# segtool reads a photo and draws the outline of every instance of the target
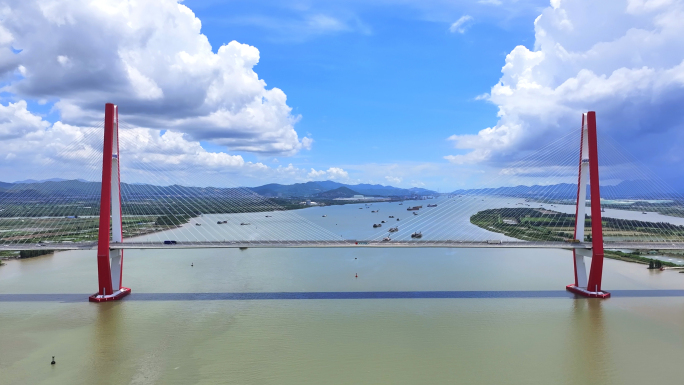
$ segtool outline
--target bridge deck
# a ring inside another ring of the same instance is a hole
[[[339,241],[237,241],[197,242],[178,242],[174,244],[165,244],[161,242],[128,242],[111,244],[110,249],[191,249],[214,248],[370,248],[536,248],[559,249],[592,249],[591,243],[543,242],[511,241],[503,241],[499,243],[492,243],[485,241],[414,240],[410,241],[376,241],[343,240]],[[80,242],[78,243],[55,243],[0,245],[0,250],[97,250],[97,242]],[[605,242],[604,247],[608,249],[654,249],[665,250],[684,249],[684,242]]]

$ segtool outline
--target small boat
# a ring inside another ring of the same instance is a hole
[[[380,210],[373,210],[375,211],[371,211],[372,213],[376,213]]]
[[[437,204],[428,204],[427,207],[437,207]]]
[[[381,227],[381,224],[373,224],[373,228],[377,228]]]
[[[642,212],[642,214],[647,214],[647,212]]]
[[[217,221],[217,224],[222,224],[227,223],[227,221]]]
[[[322,217],[327,217],[327,215],[323,215]]]
[[[398,218],[395,220],[400,221],[400,219]]]
[[[363,207],[359,207],[359,209],[363,209]]]
[[[249,248],[245,247],[239,247],[240,250],[246,250]]]
[[[394,218],[394,216],[389,216],[389,218]]]
[[[403,202],[400,202],[399,205],[403,205]]]
[[[250,223],[243,222],[241,223],[239,224],[241,225],[250,225]]]
[[[268,218],[273,216],[269,215],[266,215],[267,216],[264,216]]]
[[[391,241],[391,239],[388,235],[388,237],[383,238],[383,241],[387,242],[385,241]]]
[[[423,207],[421,206],[415,206],[407,208],[407,211],[416,211]]]
[[[413,232],[415,233],[411,234],[411,238],[422,238],[422,233],[420,232]]]
[[[389,232],[396,232],[398,231],[398,227],[392,227],[394,228],[391,228],[390,227]]]
[[[414,212],[413,211],[413,215],[418,215],[418,213]]]
[[[201,224],[199,223],[195,223],[196,226],[201,226]]]
[[[386,223],[386,221],[382,220],[381,223]]]

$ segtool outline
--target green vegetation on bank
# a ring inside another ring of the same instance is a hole
[[[258,212],[301,208],[298,203],[288,199],[236,198],[205,197],[199,198],[170,198],[162,198],[127,201],[122,202],[122,212],[124,216],[135,215],[139,216],[144,215],[185,215],[196,216],[200,214]],[[45,202],[38,201],[19,204],[13,203],[4,203],[0,212],[0,218],[7,218],[64,217],[93,217],[99,215],[99,200],[77,201],[63,203]]]
[[[96,241],[98,236],[99,218],[99,202],[81,202],[65,204],[36,203],[32,204],[3,204],[0,214],[0,243],[79,242]],[[185,199],[167,199],[124,202],[122,207],[123,219],[123,237],[127,238],[162,231],[188,223],[191,218],[204,214],[225,213],[241,213],[279,211],[299,209],[305,208],[300,199],[275,198],[258,200],[241,197],[233,199],[207,198]],[[322,199],[316,201],[323,205],[342,205],[356,202],[348,202]]]
[[[616,250],[604,250],[604,256],[608,258],[625,261],[639,263],[644,264],[648,264],[655,261],[654,259],[643,256],[640,252],[636,251],[630,252],[628,253]],[[671,262],[663,261],[659,261],[663,266],[674,267],[680,267],[682,266]]]
[[[12,259],[17,257],[19,252],[15,251],[2,250],[1,252],[0,250],[0,266],[6,265],[5,264],[3,261],[3,259]]]
[[[574,233],[575,215],[539,208],[503,208],[483,210],[470,217],[471,223],[488,230],[498,232],[517,239],[535,241],[559,241],[572,240]],[[605,239],[637,241],[668,240],[678,240],[684,238],[684,227],[664,222],[651,222],[610,218],[602,218],[603,235]],[[591,240],[591,217],[586,216],[585,221],[585,241]]]
[[[500,233],[513,238],[531,241],[562,241],[572,237],[572,233],[568,234],[574,223],[574,216],[571,218],[565,214],[556,215],[552,216],[544,215],[544,211],[527,208],[513,208],[509,209],[490,209],[481,211],[471,216],[470,222],[484,229]],[[553,224],[553,230],[549,228],[548,224]]]
[[[0,252],[0,266],[4,264],[1,259],[23,259],[35,257],[43,255],[52,254],[54,253],[54,250],[32,250],[12,251],[8,251],[4,250]]]
[[[43,255],[53,254],[55,250],[21,250],[19,253],[19,258],[22,259],[35,257]]]
[[[470,217],[470,222],[486,230],[497,232],[513,238],[529,241],[551,241],[555,242],[572,241],[574,232],[575,215],[562,213],[545,209],[525,208],[503,208],[483,210]],[[655,238],[659,240],[678,239],[684,238],[684,227],[671,224],[609,218],[603,218],[602,223],[604,239],[608,239],[635,241],[651,241]],[[605,250],[605,257],[627,261],[647,264],[654,259],[641,255],[647,251],[624,252],[613,250]],[[591,217],[585,217],[585,241],[591,241]],[[670,262],[661,261],[663,266],[680,266]],[[679,251],[669,251],[662,254],[674,255]]]
[[[98,236],[99,218],[92,217],[65,218],[0,218],[0,243],[39,243],[96,241]],[[189,216],[147,216],[123,217],[122,224],[124,237],[128,238],[169,229],[189,221]]]
[[[188,222],[191,216],[185,215],[165,215],[157,217],[156,222],[155,220],[155,225],[160,226],[178,226]]]
[[[633,200],[616,201],[610,200],[602,200],[601,205],[602,209],[613,209],[626,211],[645,212],[655,212],[663,215],[677,217],[684,217],[684,201],[675,199],[664,201],[658,201],[638,200]],[[529,202],[552,204],[575,205],[575,199],[539,199],[531,198]],[[587,201],[588,207],[591,207],[591,202]]]
[[[209,197],[171,198],[173,197],[126,201],[122,202],[122,215],[127,216],[146,216],[183,215],[194,217],[203,214],[222,214],[292,210],[304,208],[301,203],[304,198],[265,198],[256,196],[248,197]],[[44,202],[38,201],[23,203],[4,203],[0,212],[0,218],[12,218],[67,217],[71,218],[94,217],[99,216],[99,200],[84,201],[80,199],[64,203]],[[316,201],[324,205],[341,205],[357,202],[339,201],[323,198],[316,198]]]

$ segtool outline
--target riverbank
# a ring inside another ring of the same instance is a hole
[[[607,200],[601,199],[601,207],[604,209],[609,209],[639,212],[649,212],[658,213],[667,216],[684,218],[684,201],[674,199],[672,200],[664,200],[654,201],[634,199]],[[530,199],[529,202],[548,204],[567,205],[575,205],[575,199]],[[591,202],[587,201],[588,207],[591,207]]]
[[[36,257],[46,255],[54,254],[55,250],[23,250],[21,251],[0,251],[0,266],[5,265],[4,260],[12,260],[27,259]]]
[[[649,263],[656,261],[656,259],[642,256],[639,252],[634,252],[626,253],[621,251],[615,250],[604,250],[604,257],[622,261],[642,264],[649,265]],[[682,265],[666,261],[659,260],[663,266],[672,267],[682,267]]]
[[[572,240],[574,231],[575,215],[555,211],[544,208],[501,208],[480,211],[470,217],[470,222],[478,227],[514,238],[527,241],[551,241],[560,242]],[[666,239],[670,237],[684,237],[684,227],[671,224],[646,222],[642,221],[610,218],[603,218],[602,222],[604,238],[608,238],[651,239],[656,236]],[[618,250],[605,250],[604,257],[623,261],[644,264],[659,260],[663,266],[677,267],[682,265],[656,258],[648,258],[649,254],[658,250],[635,250],[626,252]],[[585,219],[585,227],[586,235],[584,241],[591,241],[591,217]],[[660,254],[672,257],[680,257],[683,250],[669,250]]]
[[[3,262],[4,260],[15,259],[19,255],[19,251],[0,251],[0,266],[7,265]]]
[[[97,241],[99,226],[99,218],[91,217],[84,218],[76,217],[72,218],[13,218],[9,219],[5,218],[0,219],[0,243],[46,243],[78,242]],[[172,229],[188,223],[193,217],[185,215],[160,215],[158,216],[146,216],[124,217],[122,221],[123,233],[125,239]]]
[[[243,202],[232,203],[228,200],[219,204],[213,203],[208,200],[200,200],[192,204],[180,202],[176,205],[160,206],[156,203],[149,205],[129,203],[124,204],[122,223],[124,238],[128,239],[169,230],[187,224],[192,220],[206,214],[240,214],[297,210],[314,207],[338,206],[362,203],[371,204],[377,201],[358,202],[350,201],[320,200],[316,202],[299,202],[300,199],[290,199],[272,198],[255,205],[249,205]],[[33,212],[23,211],[24,216],[12,216],[19,212],[18,208],[0,213],[0,243],[48,243],[97,241],[99,227],[99,218],[95,209],[88,205],[88,212],[68,211],[61,207],[59,213],[69,214],[64,216],[38,216],[34,213],[46,213],[37,204]],[[192,212],[179,211],[179,208]]]

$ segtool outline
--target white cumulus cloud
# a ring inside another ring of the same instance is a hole
[[[446,156],[447,160],[456,164],[507,161],[521,152],[534,150],[579,127],[582,112],[596,110],[599,131],[613,137],[631,153],[656,164],[672,164],[683,161],[681,146],[684,141],[684,109],[680,107],[684,96],[684,22],[684,1],[628,0],[601,2],[587,0],[554,0],[535,21],[535,43],[533,49],[522,46],[515,47],[506,57],[500,80],[484,98],[498,106],[498,123],[473,135],[454,135],[449,138],[461,154]]]
[[[6,81],[2,90],[22,99],[48,99],[54,101],[63,123],[75,125],[91,125],[102,120],[103,107],[106,102],[119,104],[121,119],[136,126],[182,132],[195,141],[210,141],[230,149],[265,154],[290,155],[311,147],[311,139],[301,139],[293,127],[300,117],[292,114],[285,93],[277,88],[269,88],[253,69],[260,59],[258,48],[234,41],[221,46],[214,52],[206,36],[201,33],[201,22],[188,7],[175,0],[75,0],[64,2],[36,0],[13,0],[0,11],[0,74]],[[320,18],[315,21],[321,25],[330,25],[334,20]]]
[[[325,179],[334,180],[347,180],[349,177],[348,172],[341,168],[337,167],[331,167],[327,170],[316,170],[312,168],[310,172],[307,175],[310,179],[315,180],[321,180]]]
[[[50,123],[43,121],[41,117],[31,114],[27,109],[27,103],[22,100],[15,103],[8,103],[7,106],[0,104],[0,141],[5,141],[22,137],[30,133],[46,129]]]
[[[240,185],[259,185],[265,180],[289,183],[306,181],[311,179],[306,169],[296,167],[291,164],[287,166],[269,167],[259,162],[248,162],[240,155],[208,151],[200,143],[177,131],[152,129],[128,125],[119,125],[119,141],[122,181],[131,183],[176,184],[225,187]],[[62,178],[98,181],[101,176],[103,137],[103,126],[82,126],[67,124],[60,121],[53,124],[28,111],[26,102],[21,100],[14,103],[0,104],[0,181],[9,182],[30,178],[35,179]],[[349,176],[342,168],[332,167],[326,171],[314,172],[328,179],[345,179]]]

